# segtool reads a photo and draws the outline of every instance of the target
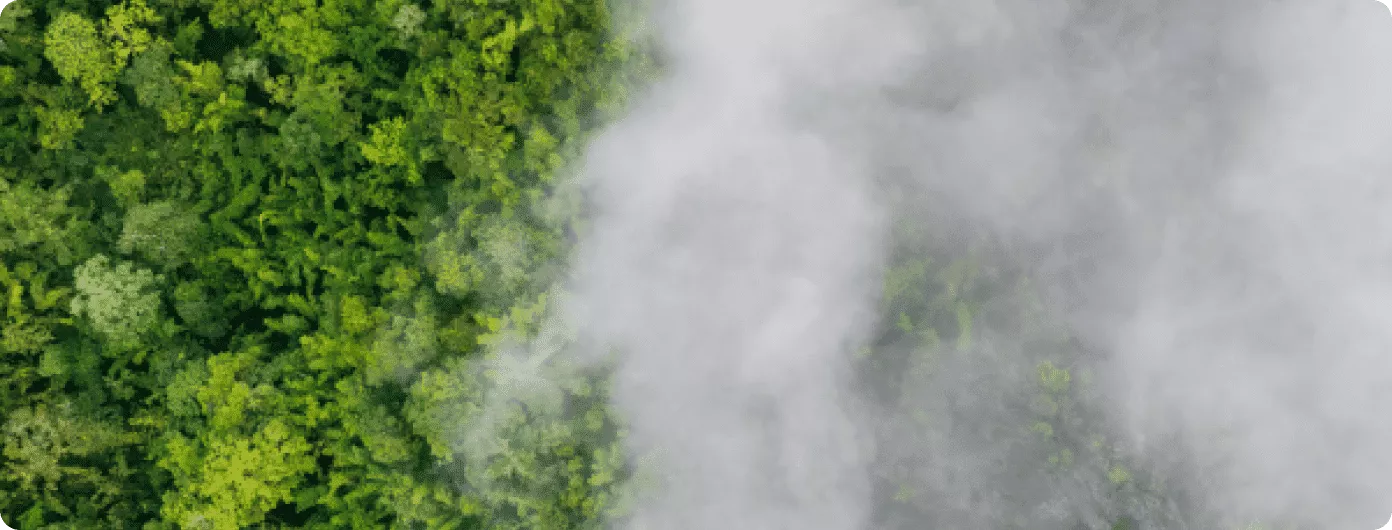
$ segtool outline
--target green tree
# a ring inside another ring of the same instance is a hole
[[[267,512],[281,502],[291,500],[304,475],[315,467],[310,444],[279,420],[272,419],[251,436],[216,438],[208,441],[206,448],[200,449],[193,443],[177,437],[170,440],[169,457],[163,462],[171,467],[184,485],[181,490],[166,494],[163,515],[183,528],[204,528],[212,530],[233,530],[264,522]]]
[[[114,83],[132,54],[143,51],[154,42],[154,37],[139,25],[160,22],[160,17],[141,0],[131,0],[111,7],[106,12],[107,17],[100,26],[79,14],[68,12],[59,13],[50,24],[44,35],[44,54],[65,81],[77,83],[88,95],[90,106],[99,110],[117,100]]]
[[[97,24],[79,14],[64,12],[55,17],[45,34],[45,55],[65,81],[78,83],[89,96],[89,103],[98,109],[114,101],[116,97],[114,89],[110,86],[121,70],[121,66],[101,36]]]
[[[109,468],[92,464],[102,457],[110,457],[112,451],[139,442],[139,437],[114,425],[79,417],[69,402],[60,402],[55,405],[42,404],[11,410],[4,424],[3,467],[9,497],[27,500],[27,510],[21,520],[40,521],[49,515],[69,521],[82,521],[103,526],[124,526],[122,510],[134,508],[125,502],[129,494],[125,480],[135,471],[123,461],[121,467]]]
[[[11,183],[8,178],[0,178],[0,256],[11,255],[22,255],[31,259],[43,257],[55,260],[59,265],[69,265],[74,260],[77,240],[85,226],[78,209],[71,205],[72,186],[62,186],[49,189],[44,189],[25,183]]]
[[[152,263],[168,269],[176,267],[188,261],[200,252],[199,244],[205,237],[205,226],[197,214],[172,201],[166,200],[136,205],[127,211],[118,245],[122,252],[135,254]]]
[[[203,281],[181,282],[175,289],[173,294],[175,312],[189,330],[197,335],[209,338],[221,338],[228,330],[226,319],[226,308],[213,298],[213,293]]]
[[[137,269],[129,262],[114,264],[106,255],[98,254],[77,267],[74,273],[74,285],[76,292],[70,307],[72,314],[86,319],[94,330],[119,348],[139,345],[143,335],[148,332],[160,321],[161,299],[156,287],[164,278],[144,269]]]

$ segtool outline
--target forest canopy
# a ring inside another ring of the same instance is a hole
[[[610,7],[599,1],[530,0],[507,2],[140,0],[113,2],[22,0],[0,13],[0,284],[2,288],[0,514],[17,528],[575,528],[591,526],[616,505],[616,485],[626,466],[601,388],[579,384],[555,390],[571,410],[542,417],[520,406],[479,411],[480,359],[491,337],[522,333],[556,276],[571,218],[536,215],[589,133],[621,107],[637,56],[611,26]],[[456,431],[484,412],[498,425],[480,438]]]

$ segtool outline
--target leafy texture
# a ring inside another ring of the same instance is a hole
[[[153,327],[160,317],[161,300],[155,285],[163,279],[146,270],[137,269],[130,263],[113,264],[107,256],[98,254],[76,268],[74,272],[74,286],[77,293],[71,303],[71,311],[75,316],[84,317],[89,321],[93,329],[115,344],[125,346],[137,344],[143,332]]]
[[[617,423],[604,405],[603,370],[546,368],[502,350],[503,334],[524,345],[536,334],[573,229],[571,216],[542,216],[565,163],[576,158],[589,134],[620,107],[631,51],[612,35],[608,7],[600,2],[505,2],[126,0],[104,3],[32,2],[10,5],[0,21],[0,284],[0,410],[7,410],[0,464],[0,514],[18,528],[595,528],[612,508],[625,470]]]

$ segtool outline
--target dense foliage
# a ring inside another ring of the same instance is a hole
[[[142,0],[115,2],[25,0],[7,8],[0,22],[0,291],[4,292],[0,408],[4,411],[0,511],[17,528],[238,528],[246,526],[345,528],[567,528],[593,525],[615,502],[624,463],[602,388],[583,376],[542,395],[485,408],[479,397],[481,352],[513,333],[528,333],[543,308],[572,213],[542,205],[558,199],[552,183],[592,129],[623,102],[621,72],[631,53],[609,30],[609,8],[601,1],[526,0],[506,2]],[[452,429],[483,421],[494,425],[482,435]],[[547,411],[542,402],[563,402],[567,411]]]

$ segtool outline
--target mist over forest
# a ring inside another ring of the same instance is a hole
[[[1392,12],[1372,0],[1309,2],[1277,0],[373,0],[16,0],[0,9],[0,517],[16,529],[228,530],[242,528],[382,529],[1115,530],[1375,528],[1392,509],[1392,290]]]

